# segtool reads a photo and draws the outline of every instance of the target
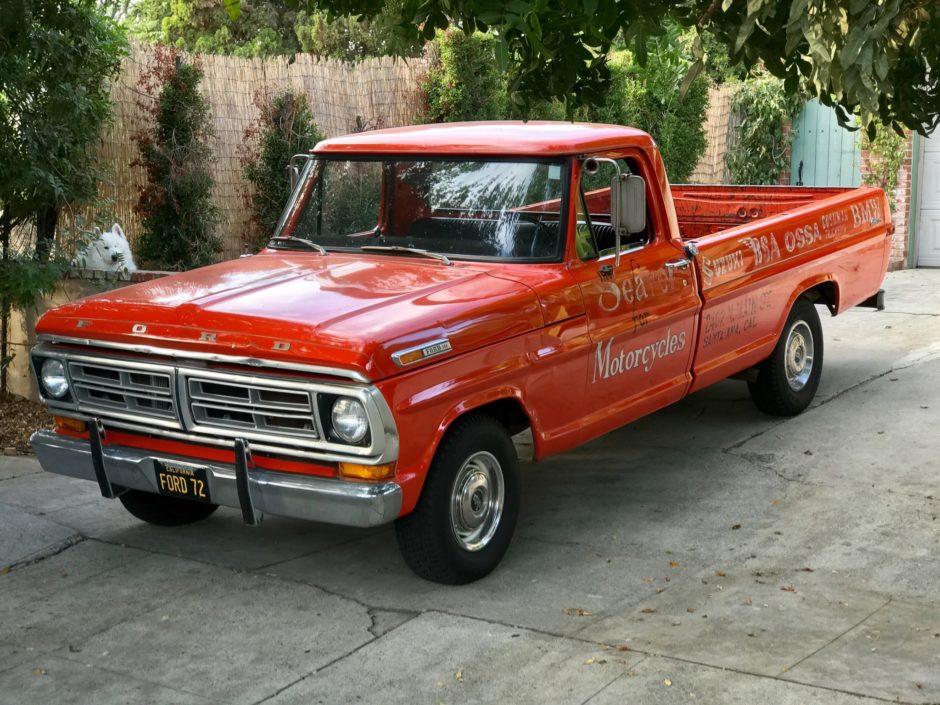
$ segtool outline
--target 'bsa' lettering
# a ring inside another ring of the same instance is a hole
[[[747,237],[742,239],[740,242],[750,248],[754,256],[755,268],[781,259],[781,253],[775,235],[772,233],[755,238]]]

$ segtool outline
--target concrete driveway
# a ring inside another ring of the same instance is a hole
[[[258,529],[244,527],[237,512],[223,509],[199,525],[165,530],[138,523],[117,503],[100,498],[96,484],[43,474],[33,458],[0,457],[0,587],[0,703],[380,703],[776,703],[940,703],[940,273],[922,270],[888,275],[888,311],[857,310],[825,321],[825,370],[816,405],[797,419],[764,417],[752,407],[742,382],[725,382],[565,456],[524,465],[524,504],[516,537],[501,567],[490,577],[466,587],[442,587],[415,578],[400,559],[391,529],[363,531],[270,518]]]

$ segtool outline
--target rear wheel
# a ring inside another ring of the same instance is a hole
[[[193,523],[208,517],[217,509],[218,505],[187,500],[136,490],[129,490],[119,496],[121,503],[135,517],[151,524],[162,526],[175,526]]]
[[[794,304],[777,344],[771,356],[759,367],[757,381],[748,384],[750,394],[757,407],[766,413],[781,416],[794,416],[807,408],[815,396],[821,376],[823,359],[823,335],[819,317],[815,306],[810,301],[801,298]]]
[[[430,581],[448,584],[468,583],[487,575],[498,565],[509,545],[517,519],[519,504],[518,461],[514,446],[505,428],[490,416],[474,415],[456,422],[441,444],[432,464],[417,506],[412,513],[395,521],[396,534],[402,555],[409,567],[418,575]]]

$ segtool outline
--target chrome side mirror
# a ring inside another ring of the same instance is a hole
[[[616,160],[604,157],[589,157],[583,161],[582,168],[585,173],[592,175],[599,173],[600,162],[609,163],[615,168],[616,175],[611,178],[610,195],[611,224],[614,229],[616,237],[615,267],[620,265],[621,240],[631,234],[643,232],[646,227],[646,211],[645,180],[640,176],[621,172],[620,165]]]
[[[294,190],[299,180],[301,170],[303,165],[315,158],[309,154],[297,154],[292,156],[286,168],[288,172],[289,183],[291,192]]]
[[[636,234],[644,231],[646,227],[646,212],[645,181],[641,176],[629,174],[614,176],[611,182],[611,218],[615,228],[629,234]]]
[[[646,227],[646,212],[645,181],[641,176],[629,174],[619,174],[611,178],[611,223],[614,228],[616,236],[616,247],[615,266],[619,266],[622,238],[632,234],[643,232]]]

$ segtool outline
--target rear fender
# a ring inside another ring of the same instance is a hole
[[[803,281],[794,289],[781,313],[778,323],[774,346],[779,337],[794,305],[799,298],[804,297],[817,304],[825,304],[833,317],[840,312],[840,298],[839,285],[830,274],[814,276]]]

